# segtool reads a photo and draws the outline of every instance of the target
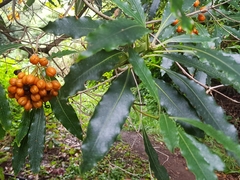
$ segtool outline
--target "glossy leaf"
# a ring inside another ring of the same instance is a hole
[[[139,0],[129,0],[125,1],[117,0],[113,0],[114,3],[116,3],[118,7],[122,9],[124,13],[131,17],[132,17],[140,24],[144,27],[145,27],[145,15],[144,10],[141,4],[141,1]]]
[[[205,131],[206,134],[214,138],[216,141],[224,146],[224,148],[231,152],[233,152],[240,160],[240,146],[238,142],[234,142],[229,136],[227,136],[221,131],[215,129],[211,126],[207,124],[200,122],[195,121],[191,119],[183,118],[177,118],[180,120],[184,122],[188,123]]]
[[[64,56],[69,55],[76,53],[77,53],[77,51],[67,50],[62,50],[64,51],[59,51],[55,53],[54,52],[51,54],[52,55],[48,57],[51,58],[56,58],[56,57],[60,58]]]
[[[71,66],[69,74],[64,78],[65,83],[63,87],[61,89],[61,97],[66,97],[74,95],[76,92],[85,89],[84,83],[88,80],[96,80],[100,78],[103,73],[109,71],[122,65],[126,62],[127,58],[124,52],[116,51],[109,52],[101,51],[90,57],[80,61],[76,63]]]
[[[68,131],[81,140],[83,139],[82,134],[83,136],[83,132],[80,124],[80,120],[79,120],[75,111],[69,102],[65,99],[60,99],[58,96],[50,100],[52,110],[56,117]],[[60,93],[61,95],[61,92]]]
[[[179,140],[177,128],[176,123],[167,116],[168,115],[162,114],[160,117],[159,124],[160,122],[160,132],[162,135],[164,139],[164,141],[166,145],[171,152],[174,152],[174,149],[178,146],[178,142]]]
[[[19,147],[21,144],[22,139],[28,134],[29,129],[31,121],[30,112],[28,111],[24,111],[21,119],[21,124],[19,126],[18,131],[14,140],[15,141],[17,146]]]
[[[39,109],[34,109],[31,111],[32,115],[32,119],[30,128],[28,136],[28,146],[29,160],[32,172],[34,173],[38,173],[40,170],[40,166],[43,155],[44,146],[45,138],[46,116],[45,118],[44,109],[42,108],[37,108]]]
[[[6,131],[3,129],[1,123],[0,126],[0,140],[2,140],[4,138]]]
[[[237,132],[235,126],[226,121],[226,117],[222,108],[216,104],[215,100],[211,96],[207,95],[204,88],[193,81],[188,79],[184,76],[180,74],[178,74],[172,71],[167,71],[168,74],[176,85],[178,85],[180,89],[186,96],[190,101],[190,102],[195,109],[199,116],[201,117],[204,122],[211,125],[218,130],[219,130],[223,131],[226,135],[231,137],[233,140],[237,141]]]
[[[129,62],[132,64],[134,72],[135,72],[137,76],[138,76],[149,91],[150,94],[155,98],[156,102],[160,103],[159,102],[159,100],[158,91],[152,76],[150,71],[146,65],[143,59],[132,49],[130,49],[129,52]]]
[[[11,127],[11,113],[9,103],[6,97],[5,91],[1,84],[0,85],[0,123],[2,127],[5,131],[9,130]]]
[[[21,142],[21,145],[19,146],[15,143],[14,142],[13,152],[12,167],[13,165],[14,174],[17,175],[20,171],[24,164],[27,156],[28,154],[28,136],[25,136]]]
[[[217,180],[217,177],[214,172],[213,169],[204,158],[201,154],[198,148],[192,143],[191,139],[189,139],[189,135],[185,134],[184,131],[183,131],[179,129],[179,145],[181,152],[181,153],[186,160],[187,161],[187,165],[190,171],[192,171],[196,177],[196,179],[213,180]]]
[[[89,17],[82,17],[78,19],[74,16],[66,16],[68,17],[60,18],[53,22],[49,22],[47,26],[43,27],[42,30],[48,33],[52,33],[57,36],[63,34],[71,37],[75,39],[85,36],[97,28],[98,28],[99,25],[103,23],[103,21],[101,20],[93,20]]]
[[[112,84],[101,100],[96,108],[88,126],[87,132],[87,136],[83,142],[82,146],[83,160],[81,167],[81,172],[83,173],[89,170],[96,165],[99,160],[101,160],[108,151],[113,143],[120,132],[125,121],[130,111],[130,108],[134,100],[134,97],[130,89],[134,84],[134,83],[130,69],[122,74],[115,80],[112,83]]]
[[[143,131],[143,138],[144,142],[145,150],[148,156],[150,164],[151,169],[153,170],[154,174],[157,179],[158,180],[169,180],[169,177],[166,168],[164,166],[160,165],[160,163],[158,159],[158,155],[152,145],[144,128],[143,127],[142,133]]]
[[[21,44],[9,44],[5,45],[0,45],[0,55],[4,53],[6,51],[10,49],[15,49],[20,47],[24,45]]]
[[[88,47],[87,51],[83,52],[81,55],[84,57],[88,57],[97,52],[103,49],[107,51],[110,51],[115,49],[121,46],[132,43],[136,40],[140,38],[144,35],[149,32],[148,30],[136,21],[130,19],[126,19],[120,18],[113,21],[109,21],[103,24],[93,31],[94,32],[89,33],[86,39],[88,43]]]

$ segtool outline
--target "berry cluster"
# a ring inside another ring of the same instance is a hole
[[[198,14],[198,21],[200,22],[204,22],[206,18],[204,14],[203,13],[207,12],[206,7],[200,7],[200,9],[202,13]],[[185,32],[184,31],[180,25],[179,25],[176,30],[176,32],[181,33]],[[200,1],[198,0],[196,0],[193,5],[196,9],[200,4]],[[194,34],[198,35],[198,30],[195,28],[192,29],[192,34]],[[171,24],[174,26],[178,24],[179,22],[179,20],[177,19]]]
[[[51,80],[50,77],[54,77],[56,74],[56,70],[55,68],[50,66],[46,67],[49,61],[45,58],[39,58],[38,55],[34,54],[30,57],[30,62],[36,66],[32,73],[28,74],[19,70],[14,71],[14,74],[18,76],[17,77],[13,77],[9,80],[8,95],[11,98],[15,98],[17,101],[19,105],[23,106],[25,110],[29,111],[33,108],[38,108],[42,107],[43,103],[48,101],[53,97],[58,95],[58,92],[61,87],[61,84],[56,80]],[[45,70],[46,76],[42,76],[42,70]]]

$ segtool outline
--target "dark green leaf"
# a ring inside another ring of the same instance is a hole
[[[149,15],[151,19],[155,16],[157,9],[159,8],[160,0],[153,0],[153,1],[150,8]]]
[[[102,8],[102,0],[94,0],[96,5],[100,11]]]
[[[166,111],[169,115],[181,117],[186,117],[194,119],[200,121],[195,111],[188,103],[185,98],[178,93],[177,90],[162,81],[156,79],[157,86],[159,94],[159,96],[161,99],[161,106],[163,106],[166,110]],[[186,132],[192,135],[194,135],[198,137],[203,137],[204,133],[200,130],[194,127],[189,125],[186,123],[180,122],[180,125],[184,128]],[[174,134],[178,133],[175,131],[171,132],[171,131],[168,133],[172,133],[172,139],[174,139]],[[163,128],[162,132],[163,131],[167,131]],[[167,139],[169,135],[166,135]]]
[[[0,180],[4,180],[5,176],[4,175],[4,171],[2,167],[0,167]]]
[[[31,119],[32,117],[31,124],[28,136],[28,148],[29,158],[31,169],[33,173],[38,173],[40,170],[40,166],[43,155],[44,146],[45,140],[45,136],[46,118],[44,113],[44,109],[41,107],[42,108],[34,109],[30,112],[32,113]]]
[[[19,173],[25,162],[25,160],[28,154],[28,136],[25,136],[21,142],[20,148],[15,142],[14,145],[13,150],[13,154],[12,165],[14,170],[14,174],[17,175]]]
[[[1,124],[3,129],[6,131],[10,129],[11,127],[11,113],[8,100],[7,100],[5,92],[1,84],[0,85],[0,124]]]
[[[127,58],[124,52],[116,51],[109,52],[101,51],[96,54],[79,62],[72,65],[70,69],[70,73],[64,78],[65,83],[63,87],[61,89],[62,94],[60,95],[63,97],[71,96],[75,94],[76,92],[85,89],[84,85],[87,80],[95,80],[100,78],[103,73],[109,71],[122,65],[126,62]]]
[[[83,161],[81,165],[81,169],[82,173],[86,172],[96,165],[98,161],[102,159],[103,157],[108,151],[110,147],[114,142],[122,127],[129,113],[132,104],[134,100],[134,97],[130,89],[134,84],[133,79],[131,75],[130,68],[128,71],[122,74],[114,81],[97,106],[88,126],[87,132],[87,136],[82,145]]]
[[[0,55],[4,53],[6,51],[10,49],[15,49],[20,47],[24,45],[21,44],[9,44],[5,45],[0,45]]]
[[[215,128],[222,131],[228,136],[230,136],[233,140],[237,141],[237,132],[235,127],[226,120],[226,117],[222,108],[216,104],[216,103],[212,97],[206,94],[205,89],[201,86],[197,84],[193,81],[186,78],[185,76],[181,75],[169,70],[167,70],[168,75],[172,78],[173,82],[178,85],[180,89],[186,96],[189,100],[192,105],[196,110],[196,111],[201,118],[202,116],[202,121],[213,126]]]
[[[228,150],[232,152],[240,159],[240,146],[238,142],[234,142],[229,136],[227,136],[222,132],[213,128],[213,127],[207,124],[189,119],[185,118],[176,118],[178,119],[185,122],[190,124],[201,129],[208,135],[214,138],[217,142],[221,144]]]
[[[117,0],[113,0],[114,3],[116,3],[118,7],[122,9],[124,13],[131,17],[132,17],[140,24],[144,27],[145,27],[145,19],[146,19],[145,17],[144,10],[141,4],[141,1],[139,0],[129,0],[125,1]]]
[[[54,0],[49,0],[47,1],[53,5],[53,6],[57,7],[57,5],[52,1]]]
[[[27,134],[29,130],[31,120],[30,117],[30,112],[28,111],[24,111],[21,119],[21,123],[18,129],[18,132],[17,133],[14,141],[15,141],[18,147],[20,146],[22,140]]]
[[[179,145],[181,152],[181,153],[184,157],[186,159],[188,168],[195,174],[196,178],[196,179],[213,180],[217,179],[217,177],[214,172],[212,167],[206,162],[204,158],[201,154],[198,148],[194,145],[189,137],[190,135],[185,134],[184,131],[183,131],[179,129]]]
[[[129,62],[132,64],[134,71],[138,76],[144,84],[149,91],[151,95],[155,98],[156,101],[159,105],[159,100],[158,91],[152,76],[150,71],[146,65],[143,59],[132,49],[130,49],[129,52]]]
[[[52,33],[55,35],[60,35],[64,34],[73,38],[76,39],[86,35],[97,28],[98,28],[99,25],[103,23],[103,21],[101,20],[93,20],[89,17],[82,17],[78,19],[74,16],[68,16],[57,20],[53,22],[49,22],[47,26],[43,27],[42,30],[48,33]]]
[[[55,53],[54,52],[50,55],[52,56],[49,56],[49,58],[53,58],[57,57],[60,58],[64,56],[72,54],[77,53],[77,51],[65,50],[61,51],[59,51]]]
[[[78,118],[74,109],[73,108],[66,99],[60,99],[57,95],[57,97],[50,100],[53,112],[54,113],[56,117],[68,131],[81,140],[83,139],[82,134],[83,134],[79,119]],[[61,94],[61,89],[59,93]]]
[[[228,34],[232,34],[234,36],[238,38],[240,37],[240,33],[239,30],[236,29],[228,26],[223,26],[224,30],[227,31]]]
[[[76,0],[75,3],[75,7],[74,8],[75,12],[75,16],[78,17],[80,12],[81,12],[84,6],[84,4],[83,0]]]
[[[2,140],[4,138],[6,131],[3,129],[1,123],[0,126],[0,140]]]
[[[136,21],[128,19],[127,19],[120,18],[113,21],[109,21],[103,24],[93,31],[94,32],[89,33],[86,39],[88,43],[88,47],[87,51],[83,52],[82,55],[84,57],[88,57],[97,52],[103,49],[107,51],[110,51],[116,49],[117,47],[132,43],[139,38],[140,38],[144,35],[149,32],[148,30]]]
[[[143,138],[144,142],[145,150],[149,158],[150,166],[153,171],[155,176],[157,179],[158,180],[168,180],[169,178],[166,168],[164,166],[160,165],[158,158],[158,155],[152,145],[144,128],[143,129]]]
[[[178,142],[179,140],[177,128],[176,123],[167,116],[165,114],[161,114],[159,122],[160,122],[160,133],[163,135],[164,141],[166,144],[166,145],[171,152],[174,152],[174,149],[178,146]]]
[[[23,6],[23,10],[27,10],[28,8],[32,6],[35,1],[36,0],[27,0],[27,1],[24,7]]]

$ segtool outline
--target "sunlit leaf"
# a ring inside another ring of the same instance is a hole
[[[37,108],[39,109],[34,109],[30,112],[33,113],[31,117],[32,117],[31,124],[28,136],[28,146],[29,160],[32,172],[34,173],[38,173],[40,170],[40,166],[43,155],[44,146],[45,138],[46,116],[45,118],[44,109],[42,108]]]
[[[11,127],[11,113],[9,103],[6,97],[5,91],[1,84],[0,85],[0,123],[2,127],[5,131],[10,129]]]
[[[193,172],[197,179],[216,180],[217,178],[217,177],[214,172],[213,169],[204,158],[201,154],[199,149],[195,146],[189,137],[191,136],[189,135],[188,135],[183,131],[179,129],[179,145],[181,152],[181,153],[185,159],[186,159],[188,168]]]
[[[96,80],[100,78],[103,73],[109,71],[122,65],[126,62],[127,58],[124,52],[116,51],[109,52],[101,51],[96,54],[90,57],[80,61],[79,62],[72,65],[70,69],[70,73],[64,78],[65,83],[63,87],[61,89],[61,96],[63,97],[67,97],[73,95],[78,91],[85,89],[84,83],[88,80]]]
[[[157,179],[158,180],[168,180],[169,178],[166,168],[164,166],[160,165],[160,163],[158,159],[158,155],[152,145],[144,128],[143,129],[143,138],[144,142],[145,150],[149,158],[150,166],[154,173],[154,174]]]
[[[103,20],[93,20],[89,17],[81,17],[78,19],[74,16],[69,16],[62,18],[58,19],[53,22],[49,22],[47,26],[43,27],[42,30],[48,33],[52,33],[55,35],[63,35],[63,34],[71,37],[75,39],[85,36],[89,33],[97,28],[98,28],[99,25],[103,23]]]
[[[89,170],[96,165],[99,160],[101,160],[108,151],[114,142],[122,127],[130,111],[130,108],[134,100],[134,97],[130,89],[134,84],[134,82],[131,73],[129,69],[128,71],[120,75],[117,79],[113,81],[109,89],[104,95],[102,99],[97,106],[92,117],[88,126],[86,139],[84,140],[82,145],[83,161],[81,165],[81,172],[83,173]]]
[[[140,38],[144,35],[149,32],[148,30],[136,21],[130,19],[126,19],[120,18],[113,21],[109,21],[103,24],[87,35],[86,39],[88,43],[88,47],[87,51],[83,52],[81,55],[84,57],[88,57],[97,52],[103,49],[107,51],[110,51],[115,49],[121,46],[132,43],[139,38]]]
[[[6,51],[10,49],[15,49],[20,47],[24,45],[21,44],[9,44],[5,45],[0,45],[0,55],[4,53]]]

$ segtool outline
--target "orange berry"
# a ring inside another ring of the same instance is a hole
[[[43,99],[43,103],[44,102],[50,101],[49,100],[53,97],[50,95],[46,95],[48,96],[43,97],[42,101]]]
[[[8,93],[8,97],[11,98],[15,98],[15,95],[10,93]]]
[[[28,98],[25,96],[21,97],[18,99],[18,101],[19,105],[24,106],[25,106],[28,101]]]
[[[56,75],[56,69],[53,67],[50,66],[46,68],[46,72],[47,76],[52,77]]]
[[[31,100],[36,102],[40,100],[41,98],[42,97],[38,94],[32,94],[31,96]]]
[[[42,98],[43,97],[47,95],[47,93],[46,89],[41,89],[39,90],[39,94]]]
[[[20,88],[24,87],[23,86],[22,79],[17,79],[16,82],[16,86]]]
[[[18,79],[22,79],[25,75],[25,73],[23,72],[19,72],[21,73],[18,73],[17,77],[18,75]]]
[[[15,94],[17,89],[17,87],[15,86],[9,86],[8,88],[8,92],[12,94]]]
[[[9,80],[9,84],[14,86],[15,85],[16,85],[17,78],[12,78]]]
[[[30,61],[31,63],[35,65],[39,62],[39,58],[37,54],[33,54],[32,56],[31,54]]]
[[[39,91],[39,87],[38,89],[37,85],[32,85],[30,89],[30,92],[33,94],[37,94]]]
[[[199,14],[198,16],[198,20],[202,22],[206,20],[204,19],[206,19],[204,14]]]
[[[177,19],[171,24],[174,26],[177,24],[178,24],[179,20]]]
[[[46,87],[44,88],[48,91],[52,90],[53,86],[54,85],[50,82],[46,82]]]
[[[54,91],[55,90],[59,90],[61,88],[61,84],[56,80],[54,80],[51,82],[53,86]]]
[[[41,80],[38,80],[37,84],[36,84],[39,89],[44,89],[46,85],[45,81],[43,79],[39,79]]]
[[[41,66],[45,66],[49,63],[48,62],[47,58],[43,57],[44,58],[40,58],[39,61],[39,62]]]
[[[26,84],[30,85],[34,84],[35,78],[35,76],[31,74],[29,74],[28,76],[27,74],[26,80]]]
[[[21,97],[24,96],[25,92],[23,88],[17,88],[16,93],[17,95]]]
[[[54,96],[58,96],[58,91],[54,90],[51,90],[50,95]]]
[[[176,31],[179,33],[183,32],[183,30],[181,26],[178,26]]]
[[[39,101],[33,102],[32,103],[33,107],[38,108],[42,107],[43,102],[40,100]]]
[[[24,107],[25,110],[28,111],[32,109],[32,104],[30,100],[28,100]]]
[[[193,28],[192,33],[198,35],[198,30],[195,28]]]
[[[198,7],[200,3],[200,1],[198,0],[196,0],[193,5],[194,7]]]
[[[35,79],[33,84],[35,84],[36,85],[39,80],[39,78],[35,76]]]

